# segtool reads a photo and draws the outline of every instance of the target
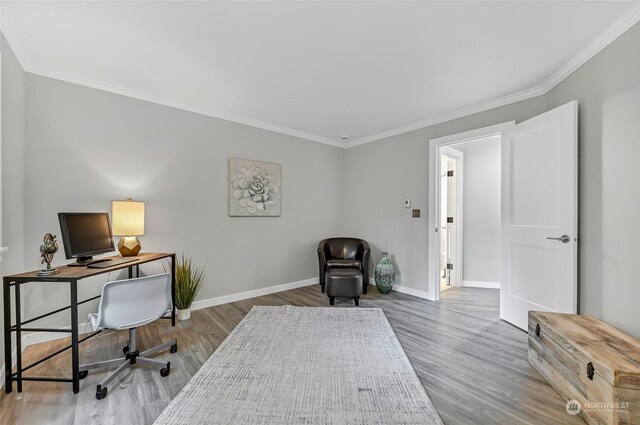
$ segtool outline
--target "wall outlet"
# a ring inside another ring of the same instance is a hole
[[[420,209],[413,209],[412,212],[412,218],[420,218]]]
[[[411,206],[411,200],[410,198],[406,198],[404,201],[404,207],[406,208],[410,208]]]

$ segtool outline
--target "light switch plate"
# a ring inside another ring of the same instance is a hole
[[[420,218],[420,209],[413,209],[412,212],[412,218]]]
[[[404,207],[406,208],[410,208],[411,206],[411,200],[410,198],[406,198],[404,201]]]

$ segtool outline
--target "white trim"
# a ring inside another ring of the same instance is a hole
[[[516,125],[515,120],[502,123],[458,133],[429,140],[431,144],[434,143],[440,146],[445,146],[459,144],[473,141],[477,141],[492,138],[497,136],[507,129]]]
[[[47,332],[35,332],[23,334],[22,342],[22,350],[29,346],[41,343],[55,340],[70,337],[70,334],[61,333],[57,332],[53,333]],[[78,323],[79,335],[82,335],[86,333],[91,333],[91,330],[89,322],[83,323]],[[62,329],[71,329],[71,326],[67,326]],[[86,328],[88,332],[83,332]]]
[[[8,247],[0,247],[0,262],[2,261],[3,257],[3,255],[1,255],[5,253],[9,250]]]
[[[347,149],[352,147],[416,130],[482,112],[545,94],[541,87],[540,86],[530,89],[468,107],[423,120],[415,123],[389,130],[359,139],[354,140],[346,144]]]
[[[640,21],[640,3],[632,7],[608,28],[598,36],[540,85],[532,88],[440,115],[411,124],[347,142],[346,147],[352,147],[438,124],[470,115],[543,95],[547,93],[589,60],[601,51],[634,25]]]
[[[285,291],[312,285],[314,284],[318,284],[318,278],[312,278],[304,280],[277,285],[259,289],[213,298],[195,301],[190,309],[195,310],[209,307],[257,297]]]
[[[273,286],[219,297],[200,300],[193,303],[191,309],[196,310],[247,299],[311,285],[319,283],[317,277],[305,280],[283,284]],[[27,333],[23,337],[23,350],[28,346],[40,343],[68,337],[66,334],[42,332]],[[82,332],[89,323],[85,322],[78,325],[80,334],[85,333]],[[72,329],[68,326],[63,329]],[[87,333],[92,332],[89,329]]]
[[[196,310],[243,300],[299,288],[318,284],[318,278],[311,278],[304,280],[262,288],[223,296],[195,301],[190,309]],[[22,342],[22,351],[29,346],[40,343],[68,337],[68,335],[62,335],[59,333],[35,332],[23,335]],[[393,289],[397,291],[422,298],[427,298],[427,292],[411,288],[404,286],[396,285]],[[80,333],[83,334],[82,332],[90,323],[86,322],[78,324]],[[375,280],[370,277],[370,284],[375,286]],[[13,358],[15,364],[15,351],[14,349]],[[68,326],[63,329],[69,329],[72,327]]]
[[[462,265],[464,264],[463,253],[463,242],[464,244],[463,232],[464,228],[463,223],[464,214],[463,213],[464,199],[463,195],[464,187],[464,153],[450,146],[441,146],[439,149],[439,155],[445,154],[456,159],[456,211],[454,220],[456,235],[456,248],[454,268],[456,268],[454,275],[455,279],[452,286],[457,287],[462,286]],[[438,193],[438,211],[440,211],[440,193]],[[442,170],[438,170],[438,175],[442,174]],[[438,166],[440,168],[441,162],[439,159]]]
[[[580,67],[610,44],[634,25],[640,21],[640,2],[632,7],[609,27],[586,46],[576,55],[546,80],[540,87],[546,93],[556,86]]]
[[[181,110],[241,124],[324,144],[345,149],[442,123],[532,98],[546,93],[541,85],[536,87],[460,109],[423,120],[404,126],[350,141],[346,143],[330,139],[317,135],[238,115],[222,111],[191,107],[179,103],[136,91],[91,80],[87,80],[46,70],[37,72],[24,67],[25,72],[78,85],[124,96]]]
[[[4,387],[5,383],[4,374],[4,363],[3,366],[0,371],[0,389],[1,391]],[[17,352],[15,348],[12,351],[11,355],[12,359],[12,367],[16,365],[17,361]],[[21,352],[22,351],[23,353],[25,349],[26,348],[24,344],[25,338],[24,340],[24,336],[22,339],[23,343]]]
[[[429,299],[427,292],[422,290],[411,288],[406,286],[398,285],[393,285],[392,290],[398,292],[424,299]],[[369,278],[370,285],[375,286],[375,279],[372,277]]]
[[[196,301],[192,306],[192,310],[196,310],[247,299],[270,294],[317,284],[318,278],[311,278],[305,280],[283,284],[273,286],[224,296]],[[22,340],[22,353],[28,346],[32,345],[69,337],[65,334],[42,332],[36,332],[23,335]],[[90,324],[89,323],[78,324],[80,333]],[[0,389],[4,384],[4,379],[2,379],[4,371],[3,368],[0,372]],[[14,348],[12,355],[12,365],[15,365],[17,356]],[[72,327],[68,326],[63,329],[69,329]]]
[[[540,85],[505,96],[493,99],[429,118],[407,125],[388,130],[344,143],[339,141],[266,122],[222,111],[217,111],[206,109],[189,107],[182,104],[135,91],[95,81],[86,80],[67,75],[61,75],[46,69],[41,72],[36,72],[23,66],[27,72],[133,98],[225,120],[337,147],[344,148],[349,148],[460,118],[518,102],[542,95],[547,93],[581,66],[611,43],[640,20],[640,3],[631,8],[608,28],[598,36]]]
[[[25,333],[22,337],[22,352],[29,346],[41,343],[69,337],[71,335],[57,332],[33,332],[31,333]],[[89,321],[84,323],[79,323],[79,335],[84,334],[83,330],[88,326],[90,326]],[[65,329],[70,330],[72,326],[66,326],[60,329]],[[15,366],[15,349],[13,352],[14,358],[13,363]],[[90,333],[91,332],[90,328],[86,333]]]
[[[430,140],[429,143],[429,174],[428,199],[428,299],[435,301],[439,300],[439,274],[438,257],[439,251],[438,247],[439,239],[439,235],[436,230],[438,226],[439,212],[436,207],[439,194],[438,182],[439,166],[439,157],[438,152],[440,147],[475,140],[482,140],[491,137],[499,136],[502,132],[515,126],[515,121],[511,121],[503,123]]]
[[[394,285],[393,287],[393,291],[395,291],[420,298],[425,299],[430,299],[429,294],[425,291],[412,288],[406,286],[398,285]]]
[[[496,289],[500,289],[500,283],[498,282],[475,281],[464,280],[462,282],[462,286],[465,287],[479,288]]]
[[[333,140],[320,136],[293,129],[235,114],[223,111],[209,109],[189,106],[150,94],[143,93],[135,90],[119,87],[96,81],[83,79],[68,75],[64,75],[46,70],[42,72],[37,72],[25,68],[25,72],[33,74],[103,91],[120,95],[185,111],[199,114],[245,125],[295,137],[336,147],[344,148],[345,144],[339,141]]]

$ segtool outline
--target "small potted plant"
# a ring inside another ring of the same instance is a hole
[[[194,266],[191,258],[182,254],[181,258],[177,259],[175,270],[175,306],[177,310],[177,318],[180,320],[186,320],[190,318],[191,306],[201,289],[205,276],[204,271]]]

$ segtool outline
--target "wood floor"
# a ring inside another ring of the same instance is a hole
[[[396,292],[382,296],[373,288],[361,301],[362,306],[383,308],[442,418],[446,424],[553,424],[583,424],[582,419],[565,413],[565,404],[559,396],[527,362],[527,334],[498,319],[498,290],[464,288],[445,291],[440,302],[435,303]],[[151,424],[169,402],[208,358],[227,335],[254,305],[275,305],[326,306],[328,301],[317,285],[195,311],[191,319],[172,328],[163,320],[139,329],[139,344],[141,349],[172,337],[178,337],[179,350],[176,354],[162,353],[156,358],[171,360],[171,375],[162,379],[158,370],[138,367],[124,373],[110,386],[107,398],[99,401],[95,399],[95,386],[107,373],[94,372],[81,382],[81,393],[73,395],[69,384],[25,382],[23,396],[1,394],[0,399],[0,424],[75,424],[79,425],[96,424]],[[127,338],[126,331],[104,334],[84,344],[81,352],[81,363],[106,359],[120,355]],[[68,354],[40,366],[32,374],[43,375],[70,374]],[[25,360],[67,344],[65,339],[28,347],[25,351]],[[353,302],[336,300],[336,307],[351,307]]]

